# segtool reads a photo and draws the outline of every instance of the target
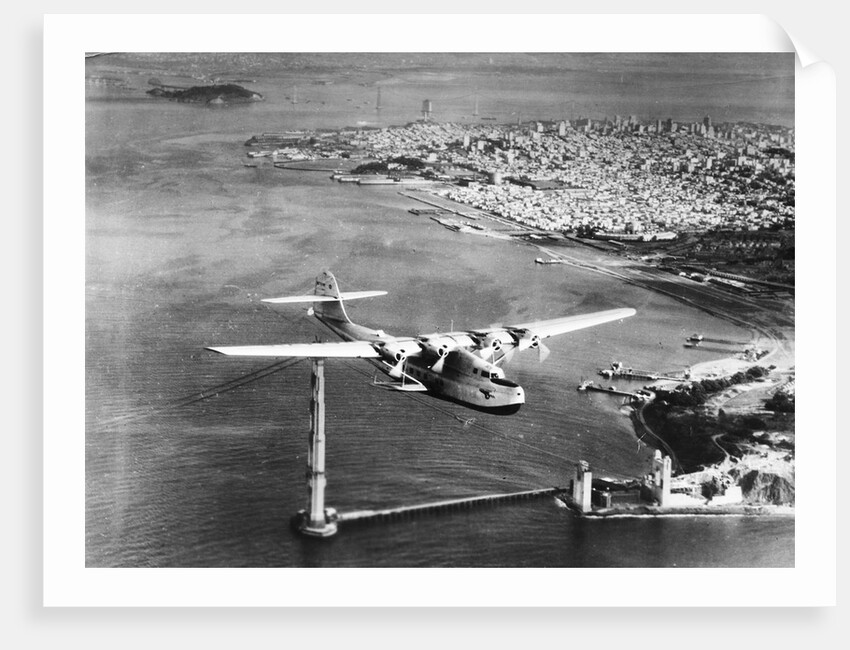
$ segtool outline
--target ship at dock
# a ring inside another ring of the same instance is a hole
[[[626,391],[617,389],[617,387],[613,385],[606,387],[596,384],[591,380],[581,381],[577,388],[578,391],[585,392],[590,391],[601,392],[628,398],[635,402],[648,402],[654,399],[654,393],[646,389],[639,389],[635,391]]]
[[[674,381],[684,381],[688,379],[690,372],[686,370],[680,373],[671,373],[657,372],[646,370],[634,369],[630,367],[626,367],[622,362],[613,362],[609,368],[598,369],[598,374],[608,379],[616,377],[633,380],[644,380],[657,381],[661,380]]]

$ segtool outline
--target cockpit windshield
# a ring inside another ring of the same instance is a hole
[[[500,377],[491,378],[492,383],[502,386],[513,388],[519,388],[518,384],[510,380]]]

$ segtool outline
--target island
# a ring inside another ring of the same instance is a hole
[[[206,86],[195,86],[188,88],[172,88],[160,85],[146,92],[150,95],[182,102],[203,103],[211,105],[217,105],[263,101],[262,95],[235,84],[219,84]]]

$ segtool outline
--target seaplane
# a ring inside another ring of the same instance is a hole
[[[525,402],[525,393],[520,385],[506,378],[503,366],[517,352],[535,349],[541,362],[550,354],[543,341],[549,337],[634,316],[635,309],[622,308],[507,326],[493,326],[476,330],[426,334],[409,337],[392,335],[351,322],[345,308],[345,301],[386,295],[387,291],[364,291],[340,292],[335,276],[329,271],[323,271],[317,277],[313,294],[264,299],[268,304],[311,303],[308,313],[341,338],[340,342],[292,343],[287,344],[210,347],[206,349],[225,355],[258,357],[359,358],[369,360],[391,379],[374,383],[380,387],[398,391],[421,392],[460,404],[471,409],[501,415],[515,414]]]

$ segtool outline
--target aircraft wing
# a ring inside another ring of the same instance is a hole
[[[370,343],[363,341],[347,341],[345,342],[294,344],[240,346],[216,347],[205,348],[226,355],[265,357],[347,358],[376,358],[380,356]]]
[[[265,299],[261,302],[278,304],[289,303],[314,302],[329,302],[343,300],[351,300],[361,298],[373,297],[386,295],[387,291],[356,291],[352,292],[343,292],[339,293],[339,297],[324,295],[309,295],[293,296]]]
[[[510,326],[507,330],[528,330],[537,335],[542,339],[561,334],[621,319],[635,315],[637,310],[630,308],[616,309],[533,322]]]

